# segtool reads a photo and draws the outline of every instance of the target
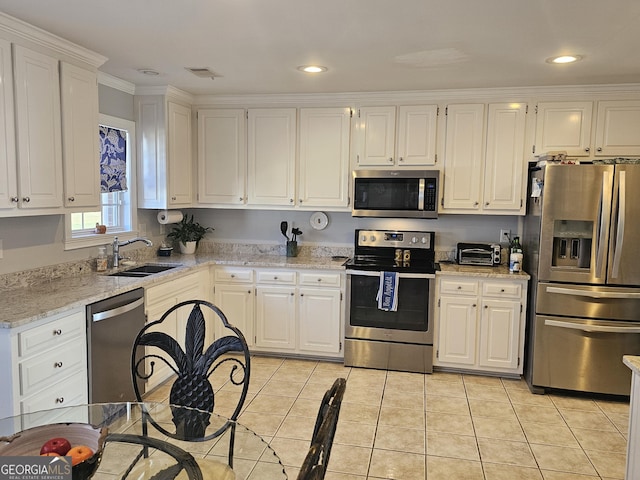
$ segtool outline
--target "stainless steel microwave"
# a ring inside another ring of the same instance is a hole
[[[361,217],[391,217],[414,218],[437,218],[438,191],[440,172],[436,170],[353,170],[353,192],[354,196],[352,216]]]

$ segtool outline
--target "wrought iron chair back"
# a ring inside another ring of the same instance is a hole
[[[346,388],[346,380],[343,378],[337,378],[330,389],[325,392],[317,416],[310,447],[297,478],[297,480],[320,480],[324,479],[329,460],[336,429],[338,421],[341,404]]]
[[[158,430],[169,437],[189,441],[206,441],[219,436],[233,426],[241,410],[246,398],[250,380],[250,353],[242,331],[229,323],[223,312],[210,302],[199,300],[189,300],[175,305],[165,312],[160,319],[149,323],[141,330],[134,341],[131,363],[134,390],[138,401],[143,401],[142,384],[156,373],[156,362],[163,362],[176,374],[170,391],[169,401],[170,405],[184,406],[199,410],[195,412],[177,408],[173,410],[173,423],[176,431],[168,430],[147,411],[144,417]],[[240,389],[238,401],[226,424],[211,433],[206,433],[215,404],[215,393],[209,377],[223,365],[229,368],[229,382]],[[183,349],[178,340],[163,332],[157,331],[158,327],[177,310],[191,307],[187,321]],[[202,308],[210,310],[220,319],[225,331],[233,334],[219,337],[205,349],[206,321]],[[235,428],[232,428],[230,449],[232,449]]]

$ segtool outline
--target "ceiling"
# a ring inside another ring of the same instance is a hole
[[[141,86],[171,85],[194,94],[239,94],[367,92],[499,87],[640,83],[640,3],[636,0],[229,0],[63,0],[47,1],[25,0],[0,0],[0,10],[110,58],[99,70]],[[570,53],[585,56],[581,62],[570,65],[552,65],[545,62],[548,57]],[[325,73],[312,75],[299,72],[295,67],[305,64],[320,64],[329,68]],[[216,80],[196,77],[184,67],[207,67],[216,73]],[[160,74],[153,77],[140,74],[139,69],[154,69]]]

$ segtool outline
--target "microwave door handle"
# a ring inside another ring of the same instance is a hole
[[[425,179],[420,177],[419,181],[418,198],[418,210],[423,212],[424,208],[425,185]]]
[[[609,195],[605,195],[605,192],[610,189],[610,176],[609,171],[603,172],[598,215],[598,230],[596,250],[596,267],[595,276],[598,278],[603,277],[602,271],[604,264],[604,256],[606,244],[606,222],[608,219],[608,213],[611,209],[611,198]]]
[[[617,222],[617,230],[615,240],[614,253],[612,271],[612,277],[614,278],[618,277],[622,254],[625,227],[626,207],[626,171],[619,171],[618,199]]]
[[[562,328],[580,330],[589,333],[621,333],[636,334],[640,333],[640,327],[618,326],[591,325],[547,319],[545,319],[545,326],[550,326]]]

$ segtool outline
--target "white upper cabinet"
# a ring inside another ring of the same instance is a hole
[[[597,113],[596,132],[594,139],[595,156],[640,156],[640,101],[635,101],[598,101]]]
[[[351,112],[349,108],[300,108],[300,117],[299,174],[298,191],[298,206],[305,207],[347,207],[349,203],[348,193],[349,189],[349,158],[350,124]]]
[[[13,79],[11,61],[11,44],[0,38],[0,209],[12,209],[17,207],[18,202],[15,140],[13,93]]]
[[[488,211],[502,210],[517,211],[524,207],[524,196],[526,192],[526,187],[524,183],[524,147],[526,112],[526,105],[515,103],[489,104],[483,195],[483,210]]]
[[[590,156],[590,144],[593,102],[546,102],[537,104],[536,138],[533,153],[538,155],[553,151],[566,151],[568,156]]]
[[[248,109],[248,203],[258,205],[272,205],[277,206],[294,205],[295,185],[296,122],[296,108],[284,108],[280,109]]]
[[[98,98],[97,75],[95,71],[90,71],[67,63],[61,62],[61,92],[62,114],[63,150],[65,206],[72,207],[96,206],[100,204],[99,154],[98,115]]]
[[[242,205],[246,203],[246,111],[242,109],[212,109],[198,111],[198,204],[219,204]]]
[[[569,157],[593,157],[640,156],[640,100],[613,100],[609,101],[597,101],[596,106],[595,123],[593,119],[594,102],[556,102],[538,103],[537,110],[536,139],[533,152],[538,155],[551,151],[566,151]]]
[[[449,105],[447,109],[447,125],[445,150],[443,199],[441,212],[446,213],[463,213],[524,214],[524,143],[526,123],[526,104],[516,103],[497,103],[488,105],[480,104],[467,104]],[[485,126],[485,109],[488,112]]]
[[[155,208],[160,209],[189,206],[192,202],[192,163],[191,110],[189,106],[163,95],[141,95],[135,97],[135,104],[138,134],[138,207],[143,208]]]
[[[484,138],[485,104],[455,104],[447,107],[444,177],[444,209],[452,209],[479,210],[481,205],[481,184],[480,179],[483,178],[484,158]]]
[[[31,209],[57,207],[62,207],[62,184],[63,180],[62,161],[60,99],[60,83],[57,59],[14,44],[15,109],[16,113],[17,147],[19,194],[19,207]]]
[[[360,107],[356,129],[356,159],[357,167],[418,167],[434,165],[436,160],[437,105],[398,106],[396,117],[396,107],[392,106],[374,107]]]

